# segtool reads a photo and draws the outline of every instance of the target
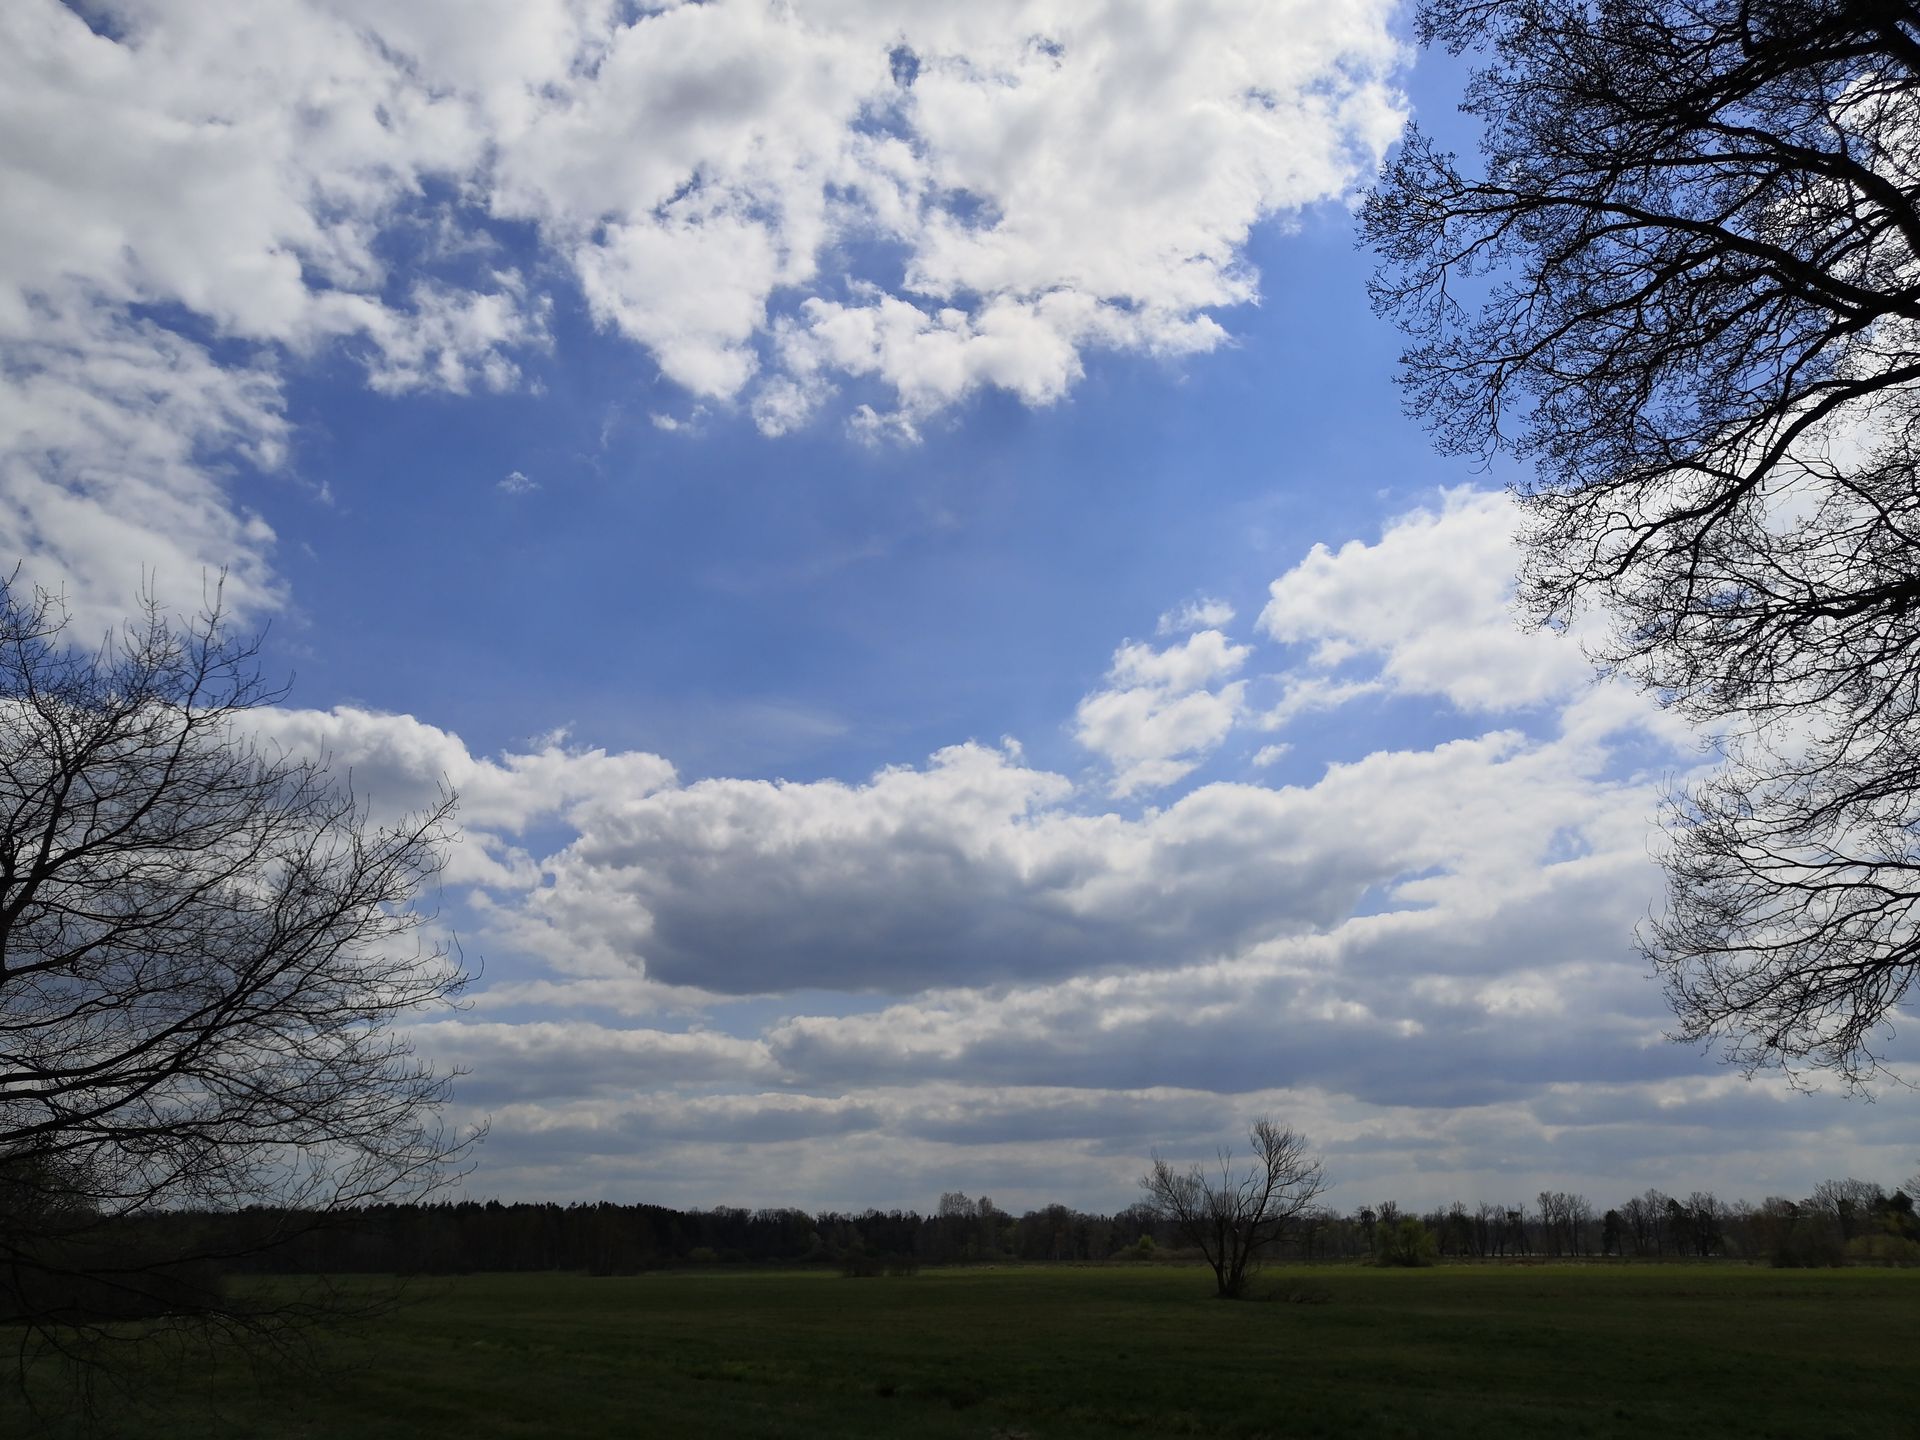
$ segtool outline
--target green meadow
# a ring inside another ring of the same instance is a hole
[[[1216,1302],[1204,1271],[1172,1266],[953,1269],[862,1280],[815,1272],[661,1273],[632,1277],[484,1275],[417,1283],[410,1303],[357,1334],[327,1340],[318,1370],[256,1372],[234,1361],[168,1367],[101,1396],[105,1433],[165,1437],[910,1436],[914,1437],[1231,1436],[1599,1436],[1884,1437],[1920,1435],[1920,1272],[1858,1269],[1810,1272],[1709,1265],[1591,1265],[1376,1270],[1352,1266],[1272,1269],[1252,1302]],[[64,1433],[66,1425],[4,1412],[0,1434]]]

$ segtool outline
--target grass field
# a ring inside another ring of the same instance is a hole
[[[1261,1290],[1324,1292],[1319,1302],[1217,1303],[1204,1271],[1163,1267],[1022,1268],[932,1271],[909,1277],[851,1280],[820,1273],[678,1273],[607,1279],[566,1276],[476,1276],[422,1285],[415,1303],[358,1337],[330,1343],[328,1374],[259,1381],[237,1368],[190,1374],[166,1401],[114,1413],[117,1434],[185,1437],[890,1436],[932,1437],[1211,1436],[1774,1436],[1807,1439],[1920,1436],[1920,1271],[1780,1272],[1746,1267],[1468,1266],[1397,1272],[1348,1267],[1268,1271]],[[26,1434],[21,1417],[0,1408],[0,1434]]]

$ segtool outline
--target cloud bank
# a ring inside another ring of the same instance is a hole
[[[1304,707],[1288,717],[1290,785],[1263,779],[1272,757],[1253,752],[1240,770],[1116,805],[1141,757],[1080,708],[1071,724],[1097,769],[1081,779],[1033,766],[1017,746],[965,742],[856,782],[682,781],[663,758],[579,748],[556,735],[528,753],[475,758],[455,736],[414,719],[347,710],[273,716],[284,743],[326,747],[399,806],[431,799],[443,775],[466,792],[467,843],[449,875],[490,972],[471,1014],[422,1024],[422,1050],[473,1072],[463,1102],[494,1117],[486,1183],[508,1194],[586,1186],[693,1202],[921,1203],[956,1185],[1022,1201],[1124,1204],[1147,1150],[1202,1151],[1263,1109],[1283,1113],[1324,1142],[1348,1199],[1513,1198],[1532,1188],[1803,1190],[1827,1170],[1906,1174],[1900,1128],[1856,1107],[1744,1083],[1665,1041],[1666,1007],[1632,949],[1633,927],[1659,896],[1648,825],[1670,778],[1698,760],[1691,737],[1640,697],[1595,684],[1567,638],[1514,632],[1504,604],[1514,515],[1504,497],[1460,490],[1396,519],[1378,538],[1311,552],[1278,579],[1252,636],[1203,627],[1161,644],[1123,643],[1090,700],[1145,692],[1161,703],[1258,683],[1285,695],[1319,682],[1327,707],[1424,702],[1465,733],[1301,771],[1297,761],[1336,733]],[[1224,731],[1254,750],[1273,718],[1237,701]]]

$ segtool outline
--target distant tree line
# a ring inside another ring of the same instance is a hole
[[[1460,1202],[1416,1216],[1405,1215],[1391,1202],[1358,1210],[1323,1225],[1306,1241],[1323,1255],[1375,1256],[1384,1232],[1411,1219],[1430,1237],[1434,1255],[1461,1258],[1544,1258],[1737,1259],[1791,1266],[1855,1263],[1920,1264],[1920,1222],[1908,1189],[1888,1190],[1868,1180],[1825,1180],[1804,1200],[1770,1197],[1757,1205],[1743,1200],[1725,1202],[1709,1191],[1695,1190],[1682,1199],[1653,1188],[1601,1212],[1583,1194],[1541,1191],[1531,1206],[1482,1203],[1471,1209]]]
[[[951,1191],[930,1211],[810,1212],[795,1208],[681,1210],[651,1204],[456,1202],[375,1205],[315,1220],[260,1208],[217,1215],[184,1211],[141,1217],[138,1242],[144,1249],[225,1255],[227,1273],[344,1274],[564,1271],[606,1276],[693,1265],[816,1266],[863,1276],[933,1266],[1019,1262],[1146,1262],[1193,1258],[1176,1227],[1145,1204],[1096,1215],[1056,1203],[1015,1215],[986,1198]],[[1727,1202],[1704,1190],[1677,1197],[1652,1189],[1603,1210],[1579,1194],[1545,1190],[1529,1202],[1464,1204],[1416,1212],[1389,1201],[1346,1211],[1319,1206],[1305,1212],[1273,1258],[1419,1264],[1433,1260],[1720,1259],[1779,1265],[1920,1264],[1920,1217],[1916,1217],[1912,1182],[1891,1191],[1872,1181],[1825,1181],[1804,1198]],[[0,1308],[13,1299],[0,1273]]]

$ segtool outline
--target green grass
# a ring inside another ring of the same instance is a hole
[[[1220,1303],[1205,1272],[1163,1266],[929,1271],[913,1277],[855,1280],[820,1273],[675,1273],[603,1280],[571,1276],[478,1276],[424,1284],[417,1302],[354,1338],[329,1343],[327,1373],[259,1381],[236,1367],[193,1372],[159,1408],[120,1413],[121,1433],[161,1437],[910,1436],[914,1437],[1223,1436],[1777,1436],[1803,1440],[1920,1435],[1920,1271],[1779,1272],[1741,1267],[1590,1265],[1379,1271],[1348,1266],[1267,1272],[1260,1289],[1322,1289],[1326,1303]],[[17,1417],[0,1408],[0,1434],[24,1434]]]

